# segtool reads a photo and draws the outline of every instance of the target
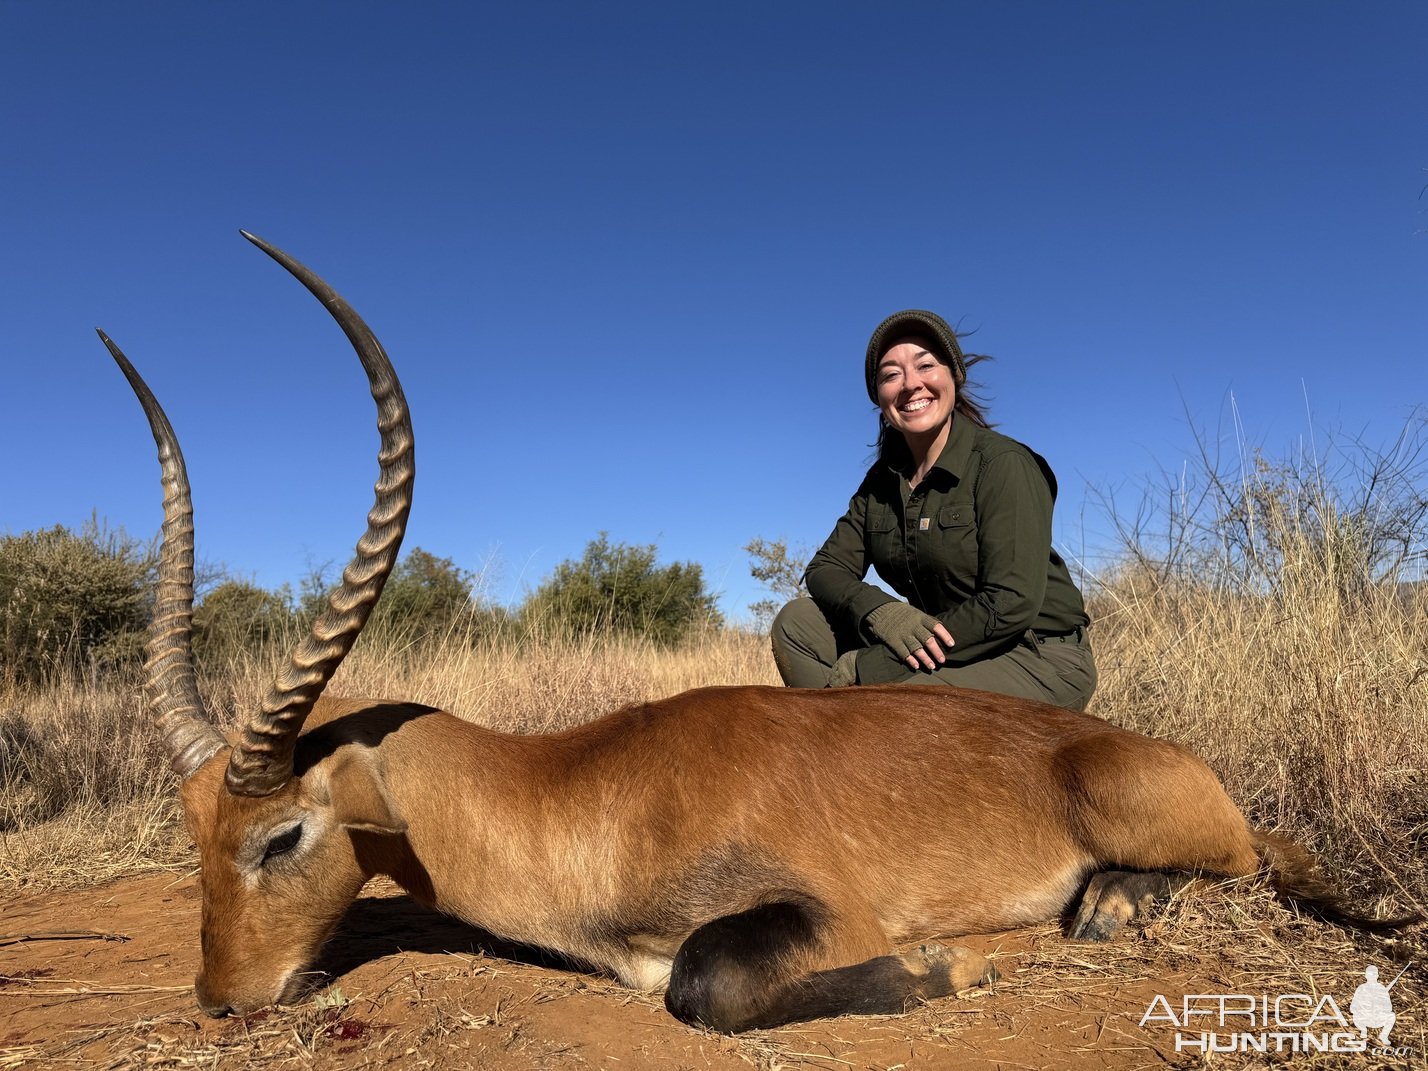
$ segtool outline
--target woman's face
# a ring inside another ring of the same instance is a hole
[[[906,436],[920,437],[939,432],[951,416],[956,398],[956,389],[951,370],[915,338],[895,342],[882,356],[875,371],[878,404],[888,425]]]

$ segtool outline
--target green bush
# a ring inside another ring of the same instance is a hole
[[[380,602],[374,612],[369,626],[378,632],[399,633],[417,636],[444,633],[467,612],[471,603],[475,577],[472,573],[455,565],[451,559],[439,557],[415,546],[395,567],[385,586]]]
[[[153,559],[149,548],[119,531],[112,531],[91,520],[78,534],[62,526],[0,537],[0,677],[9,682],[41,680],[64,668],[98,669],[129,665],[140,659],[147,620]]]
[[[674,643],[694,628],[723,625],[714,596],[705,591],[701,567],[694,562],[657,566],[655,545],[633,546],[611,542],[603,531],[597,539],[587,544],[581,559],[563,561],[522,607],[522,615],[530,628],[546,625],[581,634],[603,631],[642,635],[662,644]]]
[[[473,641],[505,625],[505,611],[478,601],[474,596],[475,574],[456,565],[451,559],[440,557],[415,546],[394,568],[364,631],[374,637],[402,642],[423,642],[429,639],[461,635]],[[301,613],[305,624],[312,621],[326,606],[329,587],[320,573],[304,580]]]
[[[193,644],[196,659],[207,669],[222,666],[243,655],[257,653],[276,644],[284,645],[293,634],[297,618],[287,589],[269,591],[250,583],[230,579],[222,582],[205,596],[195,610]]]

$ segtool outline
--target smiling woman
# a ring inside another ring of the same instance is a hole
[[[954,330],[939,316],[919,309],[888,316],[873,332],[864,358],[867,390],[880,412],[878,456],[831,535],[810,562],[805,579],[811,598],[796,599],[781,610],[772,629],[773,654],[785,683],[799,688],[881,683],[943,684],[1021,696],[1083,710],[1095,688],[1096,670],[1086,634],[1089,618],[1064,562],[1050,545],[1056,478],[1043,458],[1022,444],[993,431],[967,387],[965,358]],[[906,602],[864,582],[871,566]]]

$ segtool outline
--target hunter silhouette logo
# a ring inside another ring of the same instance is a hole
[[[1389,1037],[1396,1020],[1391,992],[1411,962],[1387,986],[1378,981],[1379,969],[1371,964],[1364,969],[1365,981],[1354,990],[1347,1018],[1332,995],[1286,994],[1186,994],[1174,1006],[1166,996],[1157,993],[1139,1022],[1142,1029],[1159,1022],[1175,1027],[1175,1050],[1208,1053],[1301,1053],[1326,1052],[1407,1055],[1408,1048],[1390,1049]]]
[[[1386,987],[1378,982],[1378,967],[1371,965],[1365,969],[1366,981],[1356,989],[1350,1004],[1350,1012],[1355,1026],[1365,1038],[1370,1030],[1378,1030],[1380,1045],[1387,1048],[1389,1044],[1389,1034],[1396,1020],[1390,991],[1402,975],[1403,970]]]

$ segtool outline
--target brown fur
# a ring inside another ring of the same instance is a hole
[[[1102,869],[1197,871],[1237,877],[1255,871],[1265,837],[1252,833],[1209,769],[1186,749],[1123,730],[1089,716],[1004,696],[948,689],[860,688],[816,691],[741,687],[703,689],[621,711],[556,735],[518,736],[495,733],[431,708],[350,700],[321,700],[297,746],[297,777],[270,798],[236,797],[223,789],[224,750],[183,785],[185,808],[201,853],[204,876],[204,968],[197,989],[206,1010],[246,1010],[296,993],[305,968],[368,876],[388,873],[421,901],[504,937],[549,948],[609,970],[632,986],[657,987],[686,939],[702,926],[746,912],[761,926],[780,915],[761,906],[789,903],[807,914],[807,933],[779,944],[776,968],[758,975],[767,996],[798,979],[878,960],[902,939],[1003,929],[1052,919],[1072,908],[1091,873]],[[259,865],[263,844],[299,817],[306,831],[299,850]],[[1300,873],[1304,861],[1282,849],[1268,857],[1279,873]],[[1282,890],[1328,891],[1292,876]]]

